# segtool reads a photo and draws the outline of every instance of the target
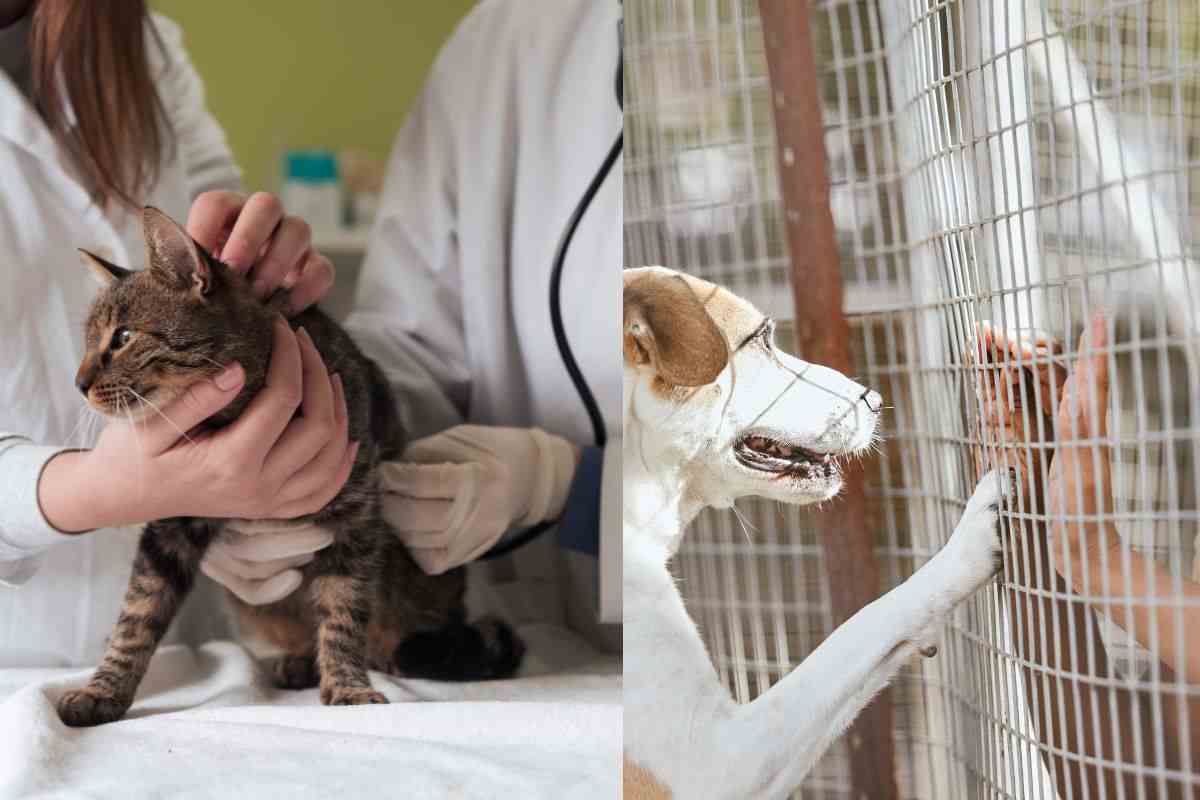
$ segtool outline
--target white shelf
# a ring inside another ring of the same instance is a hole
[[[369,225],[358,225],[353,227],[331,228],[314,228],[312,236],[312,244],[315,249],[322,252],[331,252],[361,254],[365,252],[371,228]]]
[[[865,285],[847,281],[843,288],[843,299],[844,313],[851,315],[895,309],[910,308],[914,303],[911,288],[899,283],[872,283]],[[739,295],[753,303],[763,313],[779,320],[792,320],[795,314],[794,298],[788,287],[765,283],[757,286],[734,285],[733,290]]]

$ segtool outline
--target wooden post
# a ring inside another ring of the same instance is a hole
[[[829,203],[830,191],[824,143],[824,126],[809,18],[811,3],[800,0],[759,0],[774,109],[780,182],[791,262],[798,348],[802,359],[854,374],[849,344],[849,327],[843,311],[842,278],[834,224]],[[835,625],[839,625],[880,594],[880,577],[874,552],[875,532],[866,528],[862,467],[856,463],[845,466],[845,486],[839,499],[819,515]],[[898,796],[895,778],[890,694],[885,690],[859,716],[847,731],[851,761],[851,779],[854,799],[889,800]]]

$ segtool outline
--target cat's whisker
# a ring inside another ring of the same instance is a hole
[[[94,440],[96,426],[99,415],[94,412],[84,414],[83,421],[83,427],[79,443],[82,450],[89,442]],[[85,409],[85,412],[90,412],[90,409]]]
[[[93,411],[91,418],[91,427],[89,433],[90,439],[87,441],[93,441],[99,436],[101,429],[105,423],[105,419],[102,414]]]
[[[138,441],[138,451],[142,453],[142,433],[139,432],[137,422],[133,422],[132,405],[127,405],[124,396],[115,401],[121,404],[125,404],[125,415],[127,420],[130,421],[130,425],[133,429],[133,435]],[[145,399],[136,392],[126,386],[126,388],[137,400],[139,405],[145,406]]]
[[[86,428],[85,424],[88,420],[89,407],[86,401],[83,401],[77,416],[76,422],[66,440],[69,445],[73,443],[78,435],[79,439],[79,445],[81,449],[86,442],[85,436],[86,432]]]
[[[83,430],[80,442],[80,448],[85,449],[93,443],[98,435],[98,430],[104,421],[104,417],[88,405],[85,404],[85,412],[86,412]]]
[[[142,396],[130,387],[126,387],[128,391],[156,412],[160,416],[185,439],[191,444],[195,444],[194,440],[178,425],[172,420],[156,405],[153,402]]]
[[[214,359],[210,357],[206,356],[202,354],[192,354],[196,357],[211,364],[221,370],[225,370],[225,365],[223,365]]]
[[[140,434],[137,429],[137,426],[133,419],[130,405],[126,403],[123,397],[118,397],[117,402],[119,411],[123,408],[126,416],[134,433],[138,448],[139,453],[144,452],[142,445]],[[145,483],[144,468],[142,463],[142,459],[138,458],[138,485],[143,492],[145,488]]]

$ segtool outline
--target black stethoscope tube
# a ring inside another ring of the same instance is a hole
[[[561,283],[563,268],[569,248],[580,222],[623,150],[623,131],[617,137],[567,224],[556,254],[550,280],[550,310],[552,327],[560,355],[591,421],[595,446],[603,448],[607,442],[606,426],[594,396],[579,367],[566,336],[561,309]]]
[[[561,279],[568,252],[580,223],[623,150],[623,130],[617,137],[601,165],[596,172],[565,226],[556,251],[551,272],[549,297],[551,321],[554,337],[564,365],[586,409],[592,426],[595,445],[602,448],[607,442],[607,430],[601,413],[592,391],[581,371],[566,336],[561,309]],[[529,542],[558,522],[547,520],[494,547],[482,556],[483,561],[508,554]]]
[[[607,430],[601,413],[592,391],[581,371],[566,336],[561,309],[561,283],[563,270],[571,243],[582,220],[623,150],[623,130],[619,134],[573,211],[560,238],[552,264],[549,292],[549,303],[552,327],[557,347],[564,365],[588,414],[592,427],[595,446],[602,448],[607,444]],[[497,545],[482,556],[481,560],[493,559],[508,554],[534,539],[557,523],[556,519],[540,523],[509,540]],[[623,18],[618,23],[618,41],[619,55],[615,81],[615,91],[618,104],[623,110]]]

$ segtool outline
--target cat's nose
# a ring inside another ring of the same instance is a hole
[[[94,384],[97,371],[94,360],[90,357],[86,357],[80,367],[75,377],[75,386],[86,398],[90,388]]]
[[[878,413],[882,408],[882,396],[877,392],[873,390],[867,390],[862,396],[862,400],[872,412]]]

